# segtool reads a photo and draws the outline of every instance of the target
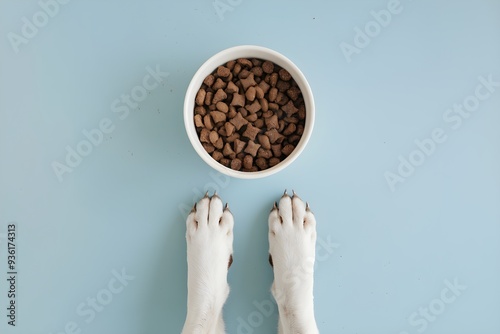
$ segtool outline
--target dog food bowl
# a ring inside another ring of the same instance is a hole
[[[313,96],[311,89],[304,75],[295,64],[283,55],[273,50],[258,46],[246,45],[229,48],[221,51],[210,58],[200,67],[193,77],[189,85],[185,96],[184,105],[184,121],[187,134],[193,147],[200,157],[210,166],[219,172],[232,177],[244,179],[256,179],[272,175],[282,170],[288,166],[301,154],[308,142],[312,133],[315,119],[315,108]],[[287,157],[277,164],[264,170],[254,171],[238,171],[225,166],[214,159],[203,147],[196,129],[194,119],[195,98],[205,78],[213,72],[219,66],[224,64],[229,61],[238,59],[239,58],[256,58],[269,61],[288,71],[300,90],[304,101],[306,118],[305,119],[304,130],[298,143],[293,150]]]

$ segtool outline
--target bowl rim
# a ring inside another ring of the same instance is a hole
[[[315,117],[315,107],[313,94],[308,82],[304,75],[297,66],[292,61],[282,54],[276,51],[265,47],[254,45],[239,45],[222,50],[212,56],[203,63],[194,74],[187,88],[184,101],[184,123],[186,132],[193,147],[198,154],[209,166],[222,173],[229,176],[242,179],[254,179],[266,177],[274,174],[282,170],[291,164],[303,151],[311,136],[314,127]],[[276,64],[285,69],[292,75],[302,93],[306,109],[306,116],[304,130],[300,140],[291,154],[275,166],[260,171],[252,172],[237,171],[223,165],[215,160],[204,148],[199,139],[193,119],[194,115],[195,97],[205,78],[219,66],[231,60],[235,60],[239,58],[257,58],[271,61]]]

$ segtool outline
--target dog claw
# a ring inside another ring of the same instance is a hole
[[[310,208],[309,204],[308,203],[307,201],[306,204],[306,211],[309,211],[307,212],[311,211]]]

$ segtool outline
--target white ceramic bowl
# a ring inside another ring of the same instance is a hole
[[[311,135],[313,129],[315,117],[315,106],[312,92],[308,83],[304,75],[294,63],[281,54],[273,50],[259,46],[247,45],[242,45],[226,49],[216,54],[207,60],[198,70],[193,77],[189,85],[185,96],[184,107],[184,121],[186,130],[189,138],[194,148],[201,158],[209,165],[219,172],[232,177],[246,179],[254,179],[269,176],[282,170],[291,164],[301,153],[305,147]],[[221,164],[212,158],[210,154],[206,152],[199,139],[194,123],[194,117],[195,97],[205,78],[215,70],[219,66],[231,60],[235,60],[239,58],[258,58],[270,61],[280,66],[289,72],[298,85],[302,93],[304,100],[306,112],[304,131],[298,144],[291,154],[285,159],[278,164],[265,170],[254,172],[250,172],[236,171]]]

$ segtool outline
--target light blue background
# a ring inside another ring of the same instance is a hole
[[[315,285],[316,317],[321,333],[409,334],[420,333],[500,333],[500,87],[455,130],[442,119],[446,110],[474,93],[480,75],[500,82],[500,1],[457,1],[401,0],[402,11],[348,62],[340,47],[341,42],[353,44],[356,26],[362,28],[373,19],[369,11],[387,9],[387,1],[240,1],[219,17],[211,1],[70,1],[15,54],[7,36],[11,32],[20,34],[24,16],[30,19],[41,9],[37,1],[4,0],[0,5],[0,148],[0,333],[45,334],[62,332],[68,322],[74,321],[83,333],[179,333],[184,321],[186,304],[185,215],[179,208],[190,207],[206,189],[217,189],[235,215],[234,263],[228,275],[232,291],[224,311],[228,333],[238,333],[239,321],[254,323],[253,333],[275,333],[278,313],[259,315],[254,303],[271,299],[272,272],[267,261],[267,213],[285,189],[294,189],[310,203],[317,217],[319,240],[332,242],[331,253],[318,244],[322,256],[317,265]],[[293,60],[307,77],[316,98],[317,122],[309,145],[292,166],[274,176],[259,180],[228,179],[213,172],[194,152],[185,134],[182,115],[184,93],[193,74],[206,59],[224,48],[243,44],[255,44],[275,49]],[[81,131],[96,128],[104,117],[111,119],[116,128],[60,183],[51,167],[53,161],[64,162],[67,144],[74,148],[84,137]],[[385,171],[397,172],[399,155],[407,158],[417,147],[413,140],[429,138],[434,128],[442,128],[448,138],[392,193],[384,177]],[[18,326],[6,326],[6,228],[10,222],[18,223]],[[141,83],[147,68],[158,67],[171,75],[122,121],[110,108],[112,102]],[[76,306],[106,289],[116,269],[134,277],[90,323],[76,312]],[[447,279],[468,287],[425,328],[410,323],[408,318],[422,307],[436,306]]]

